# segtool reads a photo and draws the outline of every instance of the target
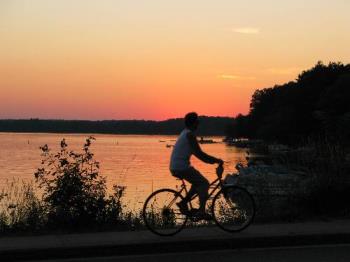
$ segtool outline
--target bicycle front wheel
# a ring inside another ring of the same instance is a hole
[[[215,196],[213,200],[212,211],[215,223],[222,229],[229,232],[237,232],[241,231],[247,227],[251,224],[254,218],[255,214],[255,203],[253,198],[248,191],[243,188],[236,186],[228,186],[222,188]]]
[[[152,232],[158,235],[165,236],[170,236],[174,235],[183,229],[187,221],[187,216],[181,213],[176,203],[184,199],[179,192],[171,189],[162,189],[152,193],[147,199],[144,205],[143,210],[143,217],[146,227]]]

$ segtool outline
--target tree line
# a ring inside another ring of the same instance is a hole
[[[251,138],[260,139],[294,145],[302,143],[307,139],[319,137],[340,141],[344,144],[349,144],[350,140],[350,64],[336,63],[332,62],[326,65],[319,61],[314,67],[299,74],[296,80],[280,85],[276,85],[273,87],[256,90],[252,96],[250,104],[250,112],[246,115],[238,115],[228,127],[227,132],[228,136],[235,138]]]
[[[184,127],[184,123],[182,118],[178,118],[161,121],[135,120],[107,120],[99,121],[77,120],[47,120],[35,119],[13,120],[0,120],[0,132],[39,132],[72,133],[92,133],[115,134],[140,134],[153,135],[157,134],[164,135],[178,135]],[[198,135],[207,136],[224,136],[228,125],[233,121],[233,118],[227,117],[216,117],[200,116],[200,124],[198,132]]]

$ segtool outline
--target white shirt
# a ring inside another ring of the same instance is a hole
[[[188,140],[187,135],[190,131],[189,129],[185,128],[180,134],[175,144],[171,155],[170,162],[170,170],[175,171],[188,169],[190,166],[190,158],[193,152]]]

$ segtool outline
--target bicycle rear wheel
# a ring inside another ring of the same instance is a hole
[[[187,216],[181,213],[176,203],[184,199],[177,191],[170,189],[162,189],[152,193],[147,199],[143,207],[143,217],[146,227],[152,232],[158,235],[165,236],[170,236],[174,235],[182,230],[185,225],[187,221]]]
[[[214,219],[215,223],[222,229],[229,232],[237,232],[241,231],[247,227],[251,224],[254,218],[255,214],[255,203],[253,198],[248,191],[243,188],[236,186],[228,186],[222,188],[215,196],[213,200],[212,208],[212,212]]]

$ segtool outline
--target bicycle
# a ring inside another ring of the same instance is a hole
[[[222,179],[223,167],[219,166],[216,170],[217,177],[209,186],[209,194],[208,203],[211,204],[210,210],[214,221],[217,226],[225,231],[233,233],[242,231],[252,223],[255,215],[255,203],[253,198],[247,190],[234,184],[226,184]],[[199,221],[194,214],[193,201],[199,194],[194,195],[189,204],[189,212],[181,213],[176,203],[180,202],[184,198],[183,193],[188,193],[186,185],[183,179],[176,179],[182,182],[179,191],[168,188],[161,189],[154,192],[147,198],[144,204],[142,212],[143,219],[147,228],[152,232],[161,236],[172,236],[180,232],[185,226],[189,218],[193,222]]]

